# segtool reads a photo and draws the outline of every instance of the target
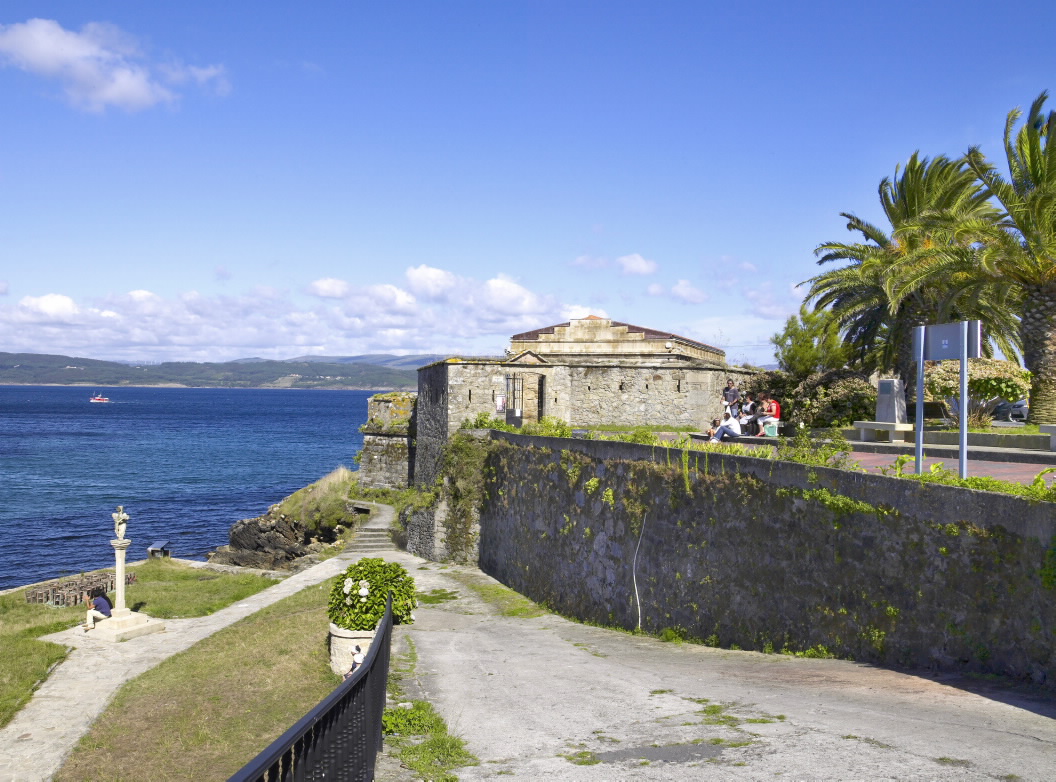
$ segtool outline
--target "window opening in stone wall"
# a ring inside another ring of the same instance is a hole
[[[624,383],[622,382],[620,382],[619,386],[619,390],[622,391],[624,390]]]
[[[472,391],[471,388],[468,392],[468,402],[472,403]]]

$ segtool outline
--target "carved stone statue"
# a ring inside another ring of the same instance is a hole
[[[130,517],[124,512],[123,507],[119,505],[116,512],[111,514],[114,521],[114,531],[115,537],[119,540],[124,540],[127,523]]]

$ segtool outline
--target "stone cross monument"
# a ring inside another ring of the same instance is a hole
[[[115,512],[111,514],[113,520],[115,537],[110,542],[115,551],[115,579],[116,596],[110,619],[101,620],[96,624],[95,635],[102,639],[112,641],[122,641],[164,630],[164,624],[158,620],[143,614],[131,611],[126,605],[126,553],[132,541],[125,537],[129,516],[124,510],[123,506],[118,506]]]
[[[131,613],[126,607],[125,595],[126,579],[125,571],[126,559],[126,551],[131,543],[130,539],[125,538],[125,533],[129,516],[124,510],[123,506],[118,505],[116,513],[111,514],[113,519],[115,539],[111,540],[111,544],[115,550],[116,602],[111,614],[114,618],[125,616]]]

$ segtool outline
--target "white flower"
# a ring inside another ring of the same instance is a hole
[[[354,584],[353,579],[349,578],[345,578],[343,585],[343,590],[344,594],[348,595],[351,591],[353,584]]]
[[[345,600],[345,604],[347,605],[351,605],[352,603],[352,598],[350,597],[346,597]]]
[[[361,603],[365,603],[366,601],[366,597],[361,597],[360,600]]]
[[[358,585],[362,588],[369,588],[370,585],[368,580],[361,580]]]
[[[358,592],[358,594],[362,597],[366,597],[369,593],[369,589],[365,587],[361,587]]]

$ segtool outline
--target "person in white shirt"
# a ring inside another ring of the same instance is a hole
[[[721,442],[725,439],[737,437],[741,435],[741,429],[739,421],[731,416],[729,412],[724,413],[721,425],[715,431],[709,443],[717,443]]]

